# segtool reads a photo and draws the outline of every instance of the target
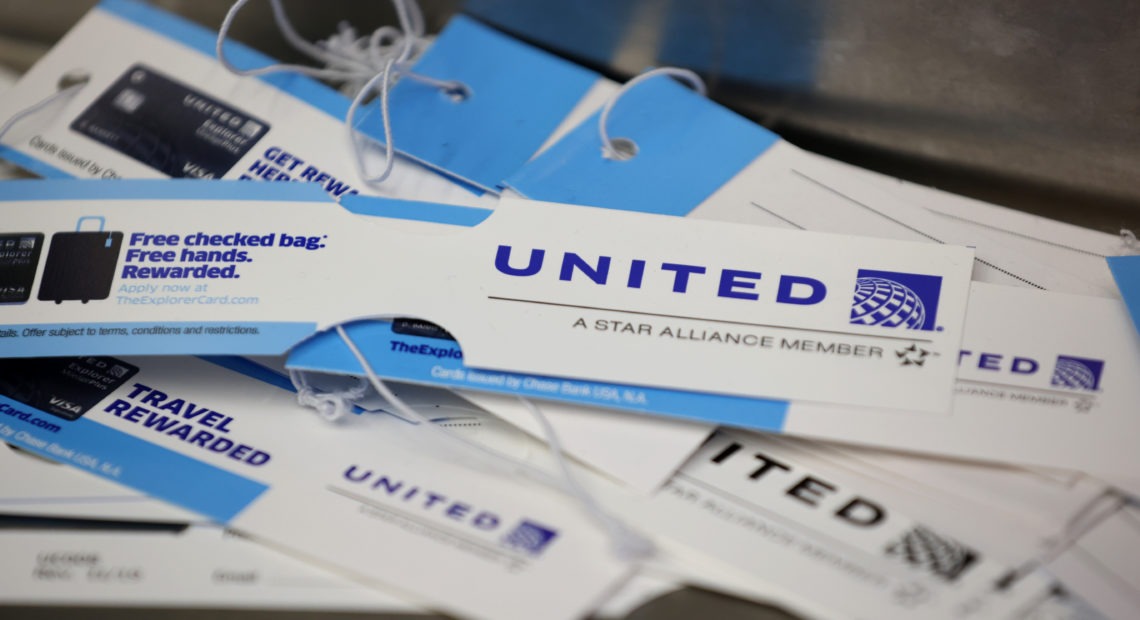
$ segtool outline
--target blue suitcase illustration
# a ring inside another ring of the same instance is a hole
[[[57,232],[52,235],[38,295],[39,300],[60,303],[66,300],[78,300],[86,303],[91,300],[103,300],[109,296],[121,248],[123,236],[122,232],[105,232],[105,219],[101,216],[85,216],[78,219],[75,232]],[[97,231],[82,231],[84,221],[96,221],[100,225]]]

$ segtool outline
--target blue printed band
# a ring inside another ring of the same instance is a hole
[[[77,200],[113,199],[118,200],[148,200],[163,199],[269,201],[280,202],[330,202],[331,198],[319,185],[311,183],[251,183],[235,180],[220,180],[204,181],[192,179],[100,180],[85,180],[64,178],[49,180],[18,180],[5,182],[0,201]]]
[[[589,406],[604,407],[639,413],[647,413],[775,432],[783,428],[787,407],[787,402],[761,399],[624,385],[476,369],[464,366],[459,345],[452,340],[396,333],[391,322],[371,321],[350,324],[345,328],[349,335],[361,348],[370,364],[383,377],[394,380],[445,386],[455,388],[531,397]],[[363,375],[363,370],[347,346],[336,334],[323,333],[297,346],[289,356],[288,366],[297,369],[355,375]]]
[[[29,156],[13,148],[0,144],[0,158],[5,160],[43,178],[56,180],[71,179],[75,177],[60,169]],[[4,181],[5,187],[9,187],[15,181]],[[4,196],[0,196],[0,200],[7,198],[6,192]]]
[[[17,358],[85,355],[96,349],[106,355],[152,355],[173,350],[186,350],[188,338],[192,338],[194,353],[204,355],[221,355],[233,353],[236,339],[242,339],[241,349],[249,355],[279,355],[316,331],[316,323],[288,322],[157,322],[149,323],[123,322],[118,323],[46,324],[21,325],[0,330],[0,341],[5,357]]]
[[[491,214],[491,210],[472,207],[425,202],[390,199],[377,200],[366,196],[354,195],[343,198],[340,205],[350,212],[360,215],[391,218],[471,227],[481,222]]]
[[[1136,329],[1140,332],[1140,256],[1114,256],[1107,258],[1108,265]]]
[[[532,199],[677,216],[686,215],[779,140],[778,136],[665,77],[653,78],[628,91],[614,108],[607,128],[611,136],[632,139],[638,146],[637,155],[627,161],[605,159],[598,131],[598,114],[589,118],[505,181],[507,186]]]
[[[0,395],[0,439],[20,448],[50,459],[62,462],[202,514],[220,523],[227,523],[265,491],[266,485],[194,459],[85,418],[71,421],[56,417]]]
[[[411,158],[494,193],[503,180],[529,160],[598,79],[597,75],[577,65],[527,45],[459,14],[453,18],[413,67],[416,73],[442,80],[461,82],[471,90],[468,97],[458,101],[440,92],[438,87],[411,80],[401,80],[391,91],[390,105],[395,146]],[[379,141],[385,140],[376,110],[378,103],[368,107],[374,117],[361,126],[361,130]]]

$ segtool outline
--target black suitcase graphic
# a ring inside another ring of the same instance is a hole
[[[56,232],[52,237],[38,295],[39,300],[60,303],[65,300],[80,300],[86,304],[89,300],[105,300],[109,295],[122,243],[122,232],[104,232],[105,220],[100,216],[85,216],[78,219],[75,232]],[[85,220],[99,221],[99,231],[80,231]]]

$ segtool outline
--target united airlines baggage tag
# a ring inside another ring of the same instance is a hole
[[[613,108],[607,127],[610,137],[630,139],[636,146],[636,155],[623,161],[604,157],[596,116],[590,117],[504,182],[511,190],[534,199],[796,229],[976,247],[975,279],[1007,285],[1025,285],[1084,294],[1097,294],[1097,287],[1009,249],[982,230],[932,214],[919,206],[902,201],[852,175],[838,174],[826,159],[797,148],[770,132],[665,77],[656,77],[626,91]]]
[[[873,618],[1004,618],[1046,593],[1051,583],[1036,573],[1005,590],[995,585],[1025,558],[1006,555],[962,524],[981,516],[947,502],[939,502],[940,513],[920,510],[924,503],[887,484],[810,458],[813,453],[788,450],[777,437],[724,430],[714,435],[672,479],[648,501],[632,503],[612,502],[618,512],[701,554],[719,560],[749,575],[760,597],[775,587],[829,609],[825,616]],[[991,524],[1009,526],[1010,520]]]
[[[104,183],[27,181],[10,183],[0,235],[52,234],[45,255],[53,253],[55,235],[74,230],[77,219],[95,214],[105,218],[107,234],[121,233],[123,242],[106,290],[43,296],[44,270],[29,301],[0,308],[4,338],[0,351],[6,357],[95,354],[280,354],[315,332],[351,320],[372,317],[414,317],[441,325],[457,338],[470,367],[588,380],[719,393],[940,411],[948,407],[964,313],[972,251],[962,248],[750,227],[508,199],[481,225],[444,234],[412,234],[356,215],[329,201],[313,185],[126,181]],[[73,256],[71,281],[86,268],[108,264]],[[376,269],[360,287],[360,266],[403,265],[400,269]],[[45,282],[50,290],[69,292],[67,282]]]
[[[89,81],[81,89],[18,121],[2,139],[0,155],[43,177],[95,179],[142,178],[235,179],[318,183],[333,199],[358,194],[421,199],[471,205],[486,203],[470,190],[415,163],[397,157],[392,177],[382,185],[367,184],[356,168],[343,121],[350,100],[328,87],[302,75],[272,74],[258,78],[236,76],[227,71],[214,56],[216,33],[153,7],[128,0],[108,0],[97,5],[0,100],[0,119],[6,119],[57,92],[62,77],[81,74]],[[227,45],[229,59],[241,66],[263,66],[276,61],[233,41]],[[374,143],[364,151],[367,169],[379,169],[383,155]],[[409,139],[417,128],[407,126],[402,132]]]
[[[689,419],[733,426],[983,460],[1065,468],[1093,472],[1127,489],[1139,489],[1134,475],[1140,464],[1130,439],[1140,432],[1130,411],[1140,395],[1136,384],[1120,378],[1140,373],[1140,340],[1120,337],[1130,331],[1126,309],[1119,301],[973,282],[959,362],[955,402],[951,416],[903,416],[894,411],[796,401],[791,402],[599,381],[563,381],[555,377],[469,368],[460,345],[447,330],[412,320],[349,324],[347,330],[379,374],[390,379]],[[439,205],[410,205],[359,198],[347,201],[349,208],[391,219],[413,218],[433,222],[436,228],[471,226],[489,215],[483,210]],[[360,375],[361,368],[340,337],[321,333],[293,350],[287,364],[295,369]],[[1036,429],[1031,438],[1024,435],[1027,425]],[[1076,316],[1083,328],[1071,329]]]
[[[439,88],[413,79],[401,80],[392,89],[390,107],[395,147],[410,158],[484,190],[497,193],[504,179],[524,165],[569,118],[577,118],[600,105],[598,97],[614,89],[613,83],[577,65],[527,45],[463,15],[454,17],[410,70],[416,74],[463,85],[454,92],[441,93]],[[377,113],[360,130],[382,141],[386,140]],[[375,112],[379,105],[377,101],[365,110]]]
[[[0,438],[18,447],[188,509],[269,546],[372,586],[392,588],[454,615],[481,618],[579,618],[588,613],[630,573],[630,566],[613,556],[607,535],[569,497],[551,488],[480,469],[461,455],[441,458],[414,425],[384,414],[354,416],[348,426],[330,424],[298,405],[285,377],[262,372],[249,375],[192,357],[99,358],[63,358],[38,376],[26,375],[22,390],[0,390]],[[61,402],[74,398],[74,390],[39,399],[27,397],[30,390],[54,394],[62,379],[73,385],[84,379],[116,379],[73,407]]]

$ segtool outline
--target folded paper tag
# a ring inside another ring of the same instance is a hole
[[[33,300],[0,308],[5,357],[99,354],[280,354],[316,331],[352,320],[373,317],[417,317],[445,327],[460,343],[471,367],[734,394],[940,411],[948,408],[967,295],[972,252],[965,248],[767,229],[508,199],[479,226],[429,236],[393,231],[381,221],[352,215],[309,184],[198,183],[185,181],[91,183],[30,181],[11,184],[0,234],[34,232],[50,235]],[[95,224],[76,224],[95,215]]]
[[[1127,489],[1139,489],[1133,475],[1140,463],[1130,441],[1140,430],[1130,412],[1140,396],[1137,385],[1122,378],[1140,374],[1140,340],[1120,337],[1130,331],[1125,307],[1119,301],[973,282],[961,349],[955,400],[951,416],[901,416],[895,411],[796,401],[792,402],[603,382],[564,381],[549,377],[474,369],[465,365],[459,345],[441,328],[405,320],[353,324],[347,328],[379,375],[392,379],[685,418],[713,423],[984,460],[1067,468],[1095,473]],[[319,334],[291,351],[287,365],[298,369],[360,375],[361,367],[342,340],[334,334]],[[437,230],[473,224],[488,215],[484,210],[421,204],[415,211],[400,203],[387,203],[371,212],[396,222],[406,217],[433,223]],[[1130,260],[1129,256],[1109,259],[1118,271]],[[1076,316],[1084,329],[1071,329]],[[1027,440],[1024,429],[1031,427],[1036,430]],[[921,350],[910,353],[912,359],[921,358]],[[354,199],[366,204],[380,204],[368,199]]]
[[[369,184],[356,167],[343,120],[351,101],[326,85],[301,75],[275,73],[259,77],[241,77],[230,72],[214,58],[217,33],[156,8],[128,0],[109,0],[96,6],[0,99],[0,120],[4,120],[57,92],[64,76],[82,76],[88,81],[80,90],[37,111],[13,125],[0,144],[0,155],[45,178],[131,179],[174,178],[309,182],[320,186],[335,199],[357,194],[405,197],[473,205],[485,200],[468,188],[414,162],[397,157],[392,177],[383,184]],[[244,67],[270,65],[277,61],[232,41],[227,44],[227,58]],[[377,143],[365,141],[362,164],[369,170],[383,169],[383,155]],[[415,127],[401,127],[404,138],[413,137]]]
[[[296,404],[292,393],[273,384],[281,379],[261,371],[256,378],[235,370],[192,357],[72,358],[73,372],[96,380],[131,373],[130,379],[102,393],[77,415],[63,415],[30,399],[29,393],[53,391],[60,382],[55,372],[27,378],[21,390],[0,390],[0,440],[191,510],[261,542],[369,585],[392,587],[449,613],[482,618],[581,618],[628,575],[629,566],[612,556],[606,535],[567,496],[537,484],[489,470],[470,454],[443,452],[415,426],[383,414],[353,416],[350,426],[331,425]],[[416,559],[411,562],[380,561],[392,557]]]
[[[1021,558],[1005,556],[960,523],[977,515],[947,502],[939,502],[940,515],[922,514],[912,496],[889,485],[812,457],[813,452],[789,450],[779,438],[726,430],[713,436],[664,488],[646,502],[625,504],[614,499],[619,512],[688,548],[729,565],[752,577],[743,585],[763,597],[774,587],[810,600],[820,617],[899,618],[1011,618],[1045,595],[1052,584],[1040,574],[1032,574],[1003,590],[996,585]],[[992,527],[1009,526],[1010,522],[993,520]]]

